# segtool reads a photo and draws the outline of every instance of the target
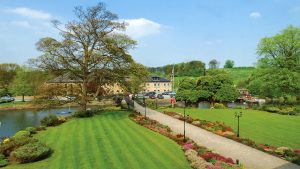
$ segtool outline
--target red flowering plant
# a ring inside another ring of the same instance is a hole
[[[226,163],[233,164],[234,164],[233,160],[231,158],[227,158],[218,154],[211,152],[207,152],[201,155],[201,157],[207,161],[209,162],[214,161],[222,161]]]

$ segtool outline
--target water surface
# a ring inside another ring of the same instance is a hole
[[[17,131],[24,129],[27,127],[34,126],[39,126],[40,124],[40,120],[45,117],[51,114],[62,116],[66,116],[71,114],[61,114],[59,113],[65,112],[69,112],[69,108],[54,108],[56,109],[37,110],[22,110],[4,111],[0,111],[0,124],[1,122],[0,131],[0,138],[4,137],[5,136],[10,136],[14,135]],[[77,108],[70,108],[70,111],[73,112],[77,110]]]

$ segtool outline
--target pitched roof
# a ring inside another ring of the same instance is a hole
[[[157,76],[152,76],[150,80],[147,82],[170,82],[170,80]]]
[[[67,73],[66,73],[55,78],[51,80],[47,81],[47,83],[82,83],[82,79],[79,78],[73,75],[69,72]]]

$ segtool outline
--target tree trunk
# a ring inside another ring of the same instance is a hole
[[[22,96],[22,102],[25,102],[24,95],[23,93]]]
[[[82,94],[81,99],[80,108],[82,111],[86,111],[87,107],[87,84],[86,79],[83,80],[82,89]]]

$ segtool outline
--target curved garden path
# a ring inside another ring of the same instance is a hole
[[[277,157],[268,154],[250,147],[234,141],[220,136],[197,127],[190,124],[186,123],[186,136],[190,138],[200,145],[205,146],[215,152],[227,157],[230,157],[234,159],[238,159],[246,168],[251,169],[300,169],[300,166],[289,162]],[[163,124],[168,126],[176,133],[183,133],[183,122],[179,120],[159,112],[146,108],[146,114],[148,118],[155,120]],[[135,102],[135,110],[144,114],[145,108]]]

